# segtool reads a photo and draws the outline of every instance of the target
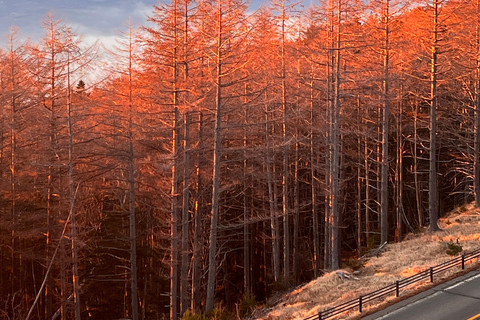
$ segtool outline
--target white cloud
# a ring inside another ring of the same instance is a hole
[[[22,35],[31,37],[34,41],[38,39],[42,36],[41,21],[50,11],[54,10],[56,18],[61,18],[68,24],[78,28],[79,33],[84,34],[87,38],[97,37],[104,41],[115,34],[117,30],[122,29],[125,23],[131,18],[136,25],[141,25],[146,23],[147,15],[151,12],[153,4],[158,2],[155,0],[148,0],[144,1],[132,0],[85,0],[81,1],[75,0],[37,0],[33,1],[21,0],[14,1],[0,1],[0,34],[8,34],[10,26],[15,25],[19,27]]]

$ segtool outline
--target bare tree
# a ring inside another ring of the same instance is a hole
[[[436,142],[437,128],[437,92],[438,60],[439,24],[438,20],[439,16],[439,0],[433,0],[433,27],[431,47],[431,62],[430,85],[430,122],[429,126],[430,132],[429,159],[429,205],[430,231],[434,232],[440,230],[437,223],[438,217],[438,199],[437,176]]]

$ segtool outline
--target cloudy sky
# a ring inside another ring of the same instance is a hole
[[[138,25],[145,23],[147,14],[151,13],[153,4],[157,4],[157,0],[29,0],[0,0],[0,34],[4,35],[8,34],[10,27],[13,25],[20,27],[20,32],[23,37],[30,37],[35,40],[42,36],[41,21],[50,11],[55,12],[55,17],[60,19],[76,28],[78,33],[83,34],[87,39],[92,38],[96,38],[107,41],[116,34],[116,31],[122,29],[131,17],[134,23]]]

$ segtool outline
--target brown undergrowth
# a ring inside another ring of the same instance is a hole
[[[408,235],[402,242],[389,244],[380,256],[371,258],[364,264],[356,278],[344,279],[339,278],[336,271],[330,272],[277,298],[273,307],[265,307],[255,310],[251,319],[271,320],[276,319],[288,320],[295,319],[302,319],[316,314],[320,311],[330,308],[386,286],[431,267],[452,259],[453,257],[447,254],[448,243],[452,242],[461,245],[465,253],[480,248],[480,208],[476,208],[471,204],[452,211],[447,217],[440,219],[438,225],[443,230],[433,233],[427,231],[414,235]],[[430,283],[426,280],[402,289],[401,296],[410,295],[420,289],[429,287]],[[461,273],[461,268],[452,268],[436,276],[435,283],[454,277],[456,273]],[[365,306],[364,310],[390,304],[396,298],[392,295],[369,306]],[[348,315],[342,314],[341,319],[358,318],[358,312],[353,312]],[[352,273],[351,269],[343,272]]]

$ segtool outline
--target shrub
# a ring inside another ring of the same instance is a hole
[[[181,319],[182,320],[203,320],[203,318],[201,314],[196,314],[193,312],[189,310],[187,310],[183,315]]]
[[[354,258],[349,258],[343,262],[342,265],[343,268],[349,268],[355,271],[358,270],[359,270],[364,267],[363,263],[360,259]]]
[[[189,310],[185,312],[181,320],[236,320],[236,318],[232,313],[227,310],[223,309],[215,309],[211,311],[210,311],[203,315],[194,313]]]
[[[214,310],[207,312],[204,317],[204,320],[236,320],[236,318],[234,314],[225,309],[214,309]]]
[[[239,314],[241,318],[242,318],[251,314],[255,308],[257,303],[254,295],[250,293],[244,293],[241,300],[240,299],[239,308]]]
[[[452,242],[447,243],[447,249],[446,253],[449,255],[454,256],[460,253],[463,249],[461,245],[457,243],[455,243],[451,241]]]

